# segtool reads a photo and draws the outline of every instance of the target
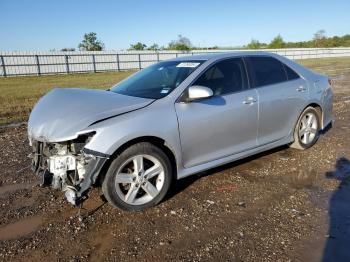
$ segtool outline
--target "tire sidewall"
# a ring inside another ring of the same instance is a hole
[[[172,170],[170,161],[166,154],[160,149],[154,145],[150,143],[143,142],[133,145],[125,150],[118,156],[114,159],[109,167],[102,185],[102,190],[106,198],[110,204],[123,210],[130,211],[140,211],[151,207],[156,205],[164,198],[168,191],[170,187],[172,180]],[[117,172],[123,163],[132,157],[140,154],[147,154],[152,156],[156,158],[162,165],[164,169],[164,183],[162,188],[158,195],[153,199],[151,201],[141,205],[131,205],[126,203],[120,198],[115,189],[115,177]]]
[[[312,107],[307,107],[300,116],[295,127],[294,136],[295,141],[299,142],[298,143],[298,146],[304,149],[307,149],[313,146],[317,141],[319,137],[320,125],[320,118],[319,113],[316,109]],[[312,142],[308,144],[304,144],[300,139],[299,134],[299,129],[301,121],[306,114],[309,114],[307,113],[312,113],[315,115],[317,122],[317,132]]]

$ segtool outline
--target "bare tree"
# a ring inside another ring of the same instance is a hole
[[[192,47],[191,41],[189,40],[190,39],[181,35],[178,35],[178,39],[176,40],[171,41],[168,45],[168,49],[175,50],[190,50]]]
[[[325,30],[321,29],[322,30],[318,30],[314,35],[314,38],[313,39],[316,47],[323,47],[324,45],[324,41],[326,37],[325,32],[326,34]]]

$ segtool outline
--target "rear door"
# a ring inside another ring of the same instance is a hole
[[[215,64],[205,71],[192,85],[199,85],[208,87],[212,89],[214,96],[210,98],[186,103],[180,102],[175,104],[178,120],[184,166],[189,167],[201,164],[228,156],[257,146],[257,139],[258,107],[258,99],[256,90],[249,90],[245,66],[242,58],[233,58],[220,61]]]
[[[259,100],[259,114],[258,137],[258,144],[262,145],[277,141],[287,136],[293,130],[296,119],[305,102],[308,97],[308,87],[306,81],[290,68],[277,59],[269,56],[249,56],[245,58],[248,68],[251,82],[258,92]]]

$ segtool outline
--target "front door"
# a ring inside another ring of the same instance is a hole
[[[258,106],[258,98],[256,89],[248,89],[247,77],[245,67],[241,58],[232,58],[217,62],[202,74],[193,84],[209,87],[213,90],[214,96],[207,99],[185,103],[181,102],[175,104],[178,120],[183,159],[183,163],[185,167],[191,167],[218,159],[253,148],[257,146]]]

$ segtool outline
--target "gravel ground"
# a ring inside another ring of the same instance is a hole
[[[335,80],[334,89],[335,93],[334,114],[336,122],[330,130],[324,134],[313,148],[302,152],[284,146],[177,182],[166,200],[156,207],[140,213],[127,213],[113,208],[102,200],[99,188],[93,189],[81,212],[82,222],[76,217],[77,210],[64,201],[62,193],[37,186],[38,178],[30,172],[28,156],[29,152],[25,126],[0,128],[0,261],[16,260],[35,261],[45,258],[49,260],[78,261],[88,260],[95,261],[249,261],[318,261],[337,257],[339,261],[350,260],[346,245],[350,240],[350,209],[347,204],[350,198],[350,150],[349,146],[350,138],[350,75]]]

